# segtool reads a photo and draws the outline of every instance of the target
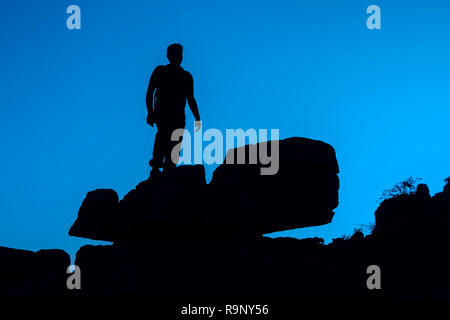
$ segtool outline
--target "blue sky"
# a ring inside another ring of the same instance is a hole
[[[320,236],[328,240],[352,232],[355,226],[373,222],[373,214],[382,191],[410,176],[423,178],[433,193],[441,190],[444,178],[449,175],[450,154],[448,125],[450,114],[450,21],[448,17],[449,4],[437,0],[419,1],[234,1],[72,1],[16,1],[0,2],[0,111],[0,131],[2,144],[0,199],[0,245],[35,250],[42,248],[61,248],[73,255],[81,244],[98,242],[72,238],[66,234],[87,191],[99,188],[113,188],[122,196],[147,176],[155,130],[146,125],[145,94],[150,74],[156,65],[166,63],[165,50],[168,44],[179,41],[185,48],[183,65],[192,75],[204,128],[278,128],[281,138],[299,136],[323,140],[336,149],[341,171],[340,203],[332,224],[316,228],[284,232],[278,235],[299,237]],[[382,30],[366,29],[366,9],[371,3],[381,6]],[[66,25],[66,9],[71,3],[81,7],[81,30],[67,30]],[[194,117],[187,111],[187,128],[192,130]],[[208,179],[216,166],[206,166]]]

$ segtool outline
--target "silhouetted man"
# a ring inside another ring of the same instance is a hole
[[[173,160],[171,156],[173,148],[182,141],[171,141],[172,132],[177,129],[185,129],[185,106],[187,101],[196,121],[195,124],[195,131],[199,130],[201,126],[200,117],[193,91],[193,80],[192,75],[181,67],[183,47],[179,44],[171,44],[167,49],[167,57],[170,63],[168,65],[156,67],[151,76],[147,92],[146,101],[148,112],[147,123],[152,126],[156,123],[158,130],[155,139],[153,154],[153,158],[149,163],[153,168],[152,172],[161,168],[165,171],[176,166],[178,162],[179,154],[180,150],[175,150]]]

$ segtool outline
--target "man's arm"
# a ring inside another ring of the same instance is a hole
[[[150,78],[146,96],[146,104],[148,113],[147,118],[147,123],[152,126],[153,126],[154,122],[153,115],[153,109],[154,93],[156,89],[156,82],[157,74],[159,70],[158,66],[153,72]]]
[[[188,97],[187,100],[190,108],[193,114],[196,121],[200,121],[200,117],[197,103],[194,97],[192,96],[190,97]]]
[[[191,112],[192,112],[195,119],[195,127],[196,127],[195,131],[197,131],[201,128],[200,116],[197,103],[194,97],[193,83],[193,79],[191,75],[189,73],[189,83],[187,95],[187,101],[189,105]]]

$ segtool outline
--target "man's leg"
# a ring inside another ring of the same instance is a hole
[[[149,161],[150,166],[151,166],[156,169],[164,167],[163,166],[163,162],[165,151],[165,133],[164,126],[158,125],[157,123],[157,132],[155,136],[155,140],[153,148],[153,157],[154,158]]]
[[[183,139],[183,136],[180,137],[178,141],[172,141],[171,137],[173,132],[178,129],[183,129],[184,131],[185,126],[185,122],[183,121],[184,122],[179,122],[178,125],[174,126],[170,131],[167,147],[165,157],[164,166],[163,164],[164,171],[169,170],[177,165],[179,160],[181,148],[181,144]]]

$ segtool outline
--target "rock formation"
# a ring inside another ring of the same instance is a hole
[[[279,156],[280,168],[275,175],[260,175],[261,163],[248,164],[249,154],[249,146],[231,150],[227,156],[245,151],[247,164],[223,164],[216,169],[210,184],[206,184],[204,167],[200,165],[190,166],[179,166],[165,175],[152,177],[140,183],[119,202],[117,194],[112,190],[99,189],[88,193],[79,211],[78,218],[69,231],[69,235],[109,241],[127,241],[140,239],[185,238],[220,238],[233,236],[248,237],[260,236],[265,233],[330,223],[338,203],[338,167],[334,149],[323,142],[302,138],[292,138],[279,141]],[[258,150],[261,144],[252,146]]]
[[[419,185],[416,192],[402,194],[383,201],[375,213],[375,226],[368,236],[357,230],[352,236],[335,239],[326,246],[320,238],[309,239],[265,238],[263,233],[330,223],[338,202],[338,166],[333,148],[323,142],[300,138],[290,138],[279,142],[279,169],[276,175],[268,176],[260,175],[264,163],[242,164],[225,163],[217,168],[210,184],[206,184],[203,166],[181,166],[164,175],[156,175],[140,183],[120,201],[114,190],[99,189],[88,193],[69,232],[73,236],[112,241],[112,245],[84,246],[77,252],[75,264],[82,270],[81,289],[69,292],[65,288],[68,255],[58,250],[33,252],[0,248],[2,284],[0,297],[57,297],[85,299],[126,298],[151,299],[155,301],[236,301],[248,299],[252,301],[314,299],[388,300],[395,299],[450,299],[450,279],[447,275],[450,263],[446,250],[450,243],[450,179],[441,193],[430,196],[427,185]],[[377,265],[381,271],[381,290],[369,290],[366,284],[367,267]],[[251,148],[260,149],[260,144],[231,150],[226,157],[235,158],[240,150],[248,160]]]
[[[334,214],[333,210],[338,206],[339,170],[334,149],[329,145],[320,141],[303,138],[291,138],[279,141],[279,169],[275,175],[262,175],[260,169],[265,166],[258,160],[256,164],[238,165],[236,157],[242,151],[248,163],[250,156],[251,148],[258,155],[261,147],[271,150],[262,143],[230,150],[227,154],[226,159],[233,158],[233,164],[222,164],[214,172],[210,185],[212,193],[216,200],[214,210],[227,217],[227,222],[236,223],[241,228],[243,233],[252,233],[261,234],[297,228],[322,225],[330,223]]]
[[[66,282],[67,276],[66,272],[67,268],[70,264],[70,258],[68,254],[61,250],[54,249],[50,250],[40,250],[36,252],[31,251],[0,247],[0,299],[7,298],[16,298],[53,299],[67,296],[67,291]]]

